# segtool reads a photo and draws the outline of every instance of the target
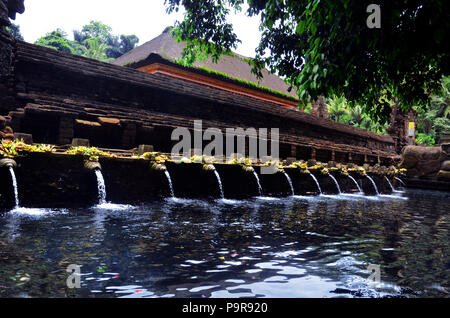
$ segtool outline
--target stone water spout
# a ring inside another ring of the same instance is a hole
[[[97,178],[98,195],[99,205],[105,204],[106,202],[106,188],[104,179],[100,169],[95,169],[94,171]]]
[[[357,188],[359,192],[360,193],[362,193],[363,192],[361,188],[355,179],[349,174],[348,173],[348,177],[353,181]]]
[[[216,169],[213,170],[215,175],[218,182],[221,198],[222,199],[224,199],[224,194],[223,187],[220,176]]]
[[[14,168],[17,167],[17,163],[14,160],[7,158],[0,160],[0,167],[7,167],[11,176],[13,190],[14,194],[15,204],[15,208],[19,208],[19,202],[18,187],[17,180],[15,175]]]
[[[341,189],[338,182],[335,177],[331,174],[328,174],[330,177],[334,182],[338,191],[338,195],[339,194],[343,193],[341,191]]]
[[[165,176],[168,181],[170,194],[173,199],[175,196],[172,182],[169,171],[166,168],[164,171]]]
[[[291,191],[291,195],[294,196],[295,194],[294,188],[292,182],[291,178],[289,176],[286,172],[283,172],[283,173],[285,176],[289,184]]]
[[[385,176],[385,178],[389,185],[393,193],[394,191],[395,193],[395,190],[392,184],[387,176]]]
[[[377,195],[378,195],[380,194],[375,182],[369,175],[366,175],[366,176],[371,182],[375,190]]]
[[[256,172],[256,171],[253,170],[253,175],[254,175],[258,186],[259,196],[262,196],[263,193],[261,184],[258,176]]]
[[[322,194],[322,190],[318,181],[316,177],[310,172],[308,172],[311,177],[312,177],[316,184],[320,194]]]

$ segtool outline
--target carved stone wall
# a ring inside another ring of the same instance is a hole
[[[89,138],[95,146],[110,147],[132,147],[144,143],[153,144],[158,151],[170,151],[172,145],[170,135],[173,128],[182,127],[193,129],[193,120],[202,119],[205,127],[229,128],[280,128],[281,157],[290,157],[292,152],[299,156],[303,153],[312,153],[311,149],[321,149],[327,152],[323,157],[332,157],[332,151],[346,155],[353,154],[352,158],[365,157],[375,161],[377,157],[388,158],[395,156],[392,137],[384,136],[308,114],[284,108],[274,103],[236,94],[184,80],[160,76],[64,53],[23,42],[17,41],[14,68],[15,95],[17,104],[15,109],[9,113],[14,131],[32,134],[35,142],[57,143],[65,144],[72,138]]]
[[[12,76],[13,70],[13,66],[15,45],[15,41],[6,29],[10,24],[9,18],[15,19],[17,13],[23,13],[25,9],[23,0],[0,0],[0,115],[5,115],[5,111],[14,109],[14,85]],[[6,119],[9,123],[10,119],[7,115]]]

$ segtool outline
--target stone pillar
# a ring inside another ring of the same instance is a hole
[[[135,122],[131,121],[125,121],[121,120],[121,124],[123,128],[122,139],[122,143],[121,141],[122,146],[124,149],[128,148],[132,148],[136,145],[137,125]]]
[[[316,149],[315,148],[311,148],[311,159],[314,159],[315,161],[316,157]]]
[[[312,109],[312,110],[311,114],[315,115],[321,118],[329,118],[329,115],[327,106],[323,97],[321,96],[319,96],[317,100],[311,103]]]
[[[297,156],[297,147],[295,145],[291,145],[290,148],[291,148],[290,152],[290,156],[294,158],[298,157]]]
[[[415,122],[415,112],[411,110],[407,113],[402,112],[399,103],[397,99],[392,111],[390,127],[386,130],[393,139],[395,144],[395,149],[398,154],[400,154],[402,150],[406,145],[410,145],[414,144],[414,136],[408,138],[408,130],[409,122]]]
[[[75,120],[74,116],[72,116],[66,115],[68,116],[64,116],[60,117],[59,128],[58,143],[63,145],[72,143],[71,142],[74,137],[74,120]]]

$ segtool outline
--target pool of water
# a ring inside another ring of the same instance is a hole
[[[343,195],[308,197],[294,197],[279,199],[260,197],[249,200],[224,200],[210,201],[169,199],[138,206],[116,205],[107,203],[88,209],[64,209],[58,210],[18,208],[0,215],[0,297],[354,297],[447,297],[450,292],[450,210],[449,205],[450,193],[409,190],[389,196],[368,197],[355,195]],[[65,270],[72,264],[80,267],[80,288],[69,289],[66,283],[70,273]],[[378,282],[376,272],[368,271],[367,266],[380,269]]]

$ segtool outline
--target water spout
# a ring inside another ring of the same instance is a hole
[[[400,178],[396,177],[394,178],[402,184],[402,186],[405,186],[405,184]]]
[[[341,194],[342,193],[339,185],[337,180],[336,179],[332,174],[328,174],[332,180],[333,180],[336,185],[338,192],[338,194]]]
[[[390,186],[390,187],[393,193],[394,191],[395,193],[395,190],[388,177],[386,175],[385,178]]]
[[[11,166],[8,167],[8,168],[11,175],[13,188],[14,192],[15,202],[15,208],[17,209],[19,206],[18,187],[17,182],[13,167]]]
[[[256,172],[254,171],[253,170],[253,175],[254,175],[258,186],[259,196],[262,196],[262,189],[259,178]]]
[[[216,169],[213,170],[215,175],[218,182],[220,192],[221,196],[221,199],[224,199],[224,194],[223,187],[221,181],[220,176]]]
[[[356,180],[350,175],[347,176],[355,183],[355,184],[358,189],[359,193],[362,193],[363,192]]]
[[[290,177],[289,176],[286,172],[283,172],[290,186],[292,196],[296,195],[295,194],[294,188]]]
[[[105,183],[101,170],[97,169],[95,169],[95,174],[97,179],[98,195],[99,205],[101,205],[106,204],[106,188]]]
[[[169,173],[167,169],[165,170],[164,171],[165,175],[168,181],[170,193],[171,197],[173,198],[175,197],[174,192],[172,181]]]
[[[365,176],[370,180],[373,185],[377,195],[379,195],[379,192],[375,182],[374,181],[369,175],[368,175]]]
[[[316,184],[320,194],[322,194],[322,190],[318,181],[316,177],[310,172],[309,171],[309,175],[312,177]]]

